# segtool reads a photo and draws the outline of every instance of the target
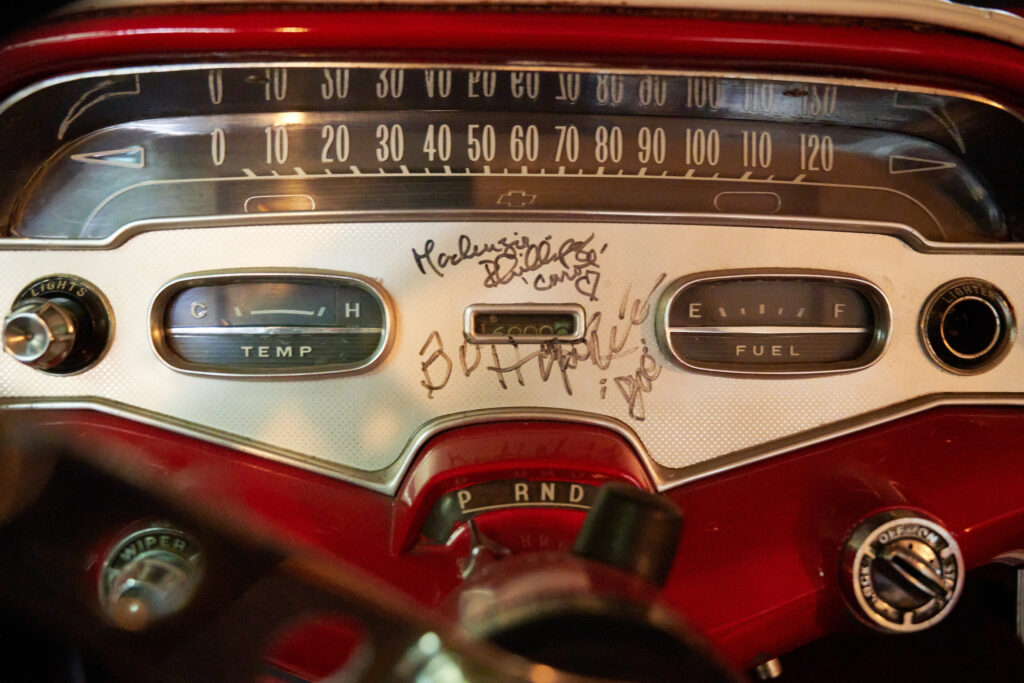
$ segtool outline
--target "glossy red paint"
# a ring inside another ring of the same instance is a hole
[[[270,672],[257,683],[282,683],[286,681],[294,682],[295,678],[311,681],[320,681],[337,672],[343,671],[345,666],[358,665],[361,647],[368,647],[361,623],[332,615],[321,615],[289,626],[266,651],[265,660],[269,666],[286,675],[279,677]]]
[[[882,76],[898,72],[904,78],[945,83],[956,77],[976,88],[1024,89],[1024,61],[1013,46],[959,34],[887,22],[861,22],[786,16],[755,22],[741,15],[735,20],[719,15],[611,10],[602,12],[472,11],[385,9],[340,8],[334,11],[249,11],[191,14],[133,12],[43,25],[14,36],[0,52],[5,67],[0,87],[6,89],[44,75],[98,65],[162,62],[212,53],[241,52],[308,54],[337,54],[353,50],[398,59],[421,59],[426,53],[455,61],[478,58],[517,59],[546,55],[585,61],[598,60],[724,68],[752,62],[762,69],[814,71]]]
[[[603,428],[562,422],[507,422],[465,427],[443,433],[426,443],[406,476],[397,495],[392,549],[396,552],[408,550],[417,542],[423,523],[439,498],[447,492],[483,482],[505,480],[574,482],[598,487],[608,481],[624,481],[645,490],[654,489],[635,452],[623,438]],[[496,513],[483,513],[477,520],[514,547],[520,546],[519,533],[530,537],[529,546],[534,544],[531,518],[537,509],[519,511],[505,510],[495,519]],[[572,523],[558,526],[571,534],[566,539],[562,533],[542,542],[556,544],[571,541],[582,522],[582,514],[564,510],[561,516]]]
[[[946,525],[961,546],[968,567],[979,566],[1010,550],[1024,547],[1024,474],[1017,446],[1024,426],[1024,410],[990,408],[948,408],[920,414],[668,492],[684,512],[686,522],[678,558],[666,590],[666,600],[677,607],[734,662],[756,662],[755,640],[761,652],[776,654],[823,635],[853,626],[837,589],[838,559],[846,537],[860,521],[883,509],[902,508],[922,512]]]
[[[839,552],[846,536],[863,518],[892,506],[923,511],[945,524],[960,543],[969,568],[988,562],[999,554],[1024,548],[1024,474],[1017,445],[1024,430],[1024,409],[967,407],[935,409],[666,492],[684,510],[684,529],[677,558],[662,597],[736,665],[748,666],[766,655],[781,654],[829,632],[853,626],[837,585]],[[459,532],[448,546],[418,546],[414,552],[392,553],[390,543],[396,500],[352,485],[118,418],[86,411],[37,411],[34,416],[47,428],[59,427],[79,442],[93,444],[109,457],[160,476],[169,491],[186,492],[196,500],[216,500],[298,542],[315,548],[374,575],[425,605],[436,606],[459,584],[457,559],[466,555],[466,535]],[[567,536],[579,525],[580,513],[544,509],[527,518],[509,510],[490,518],[486,532],[498,534],[524,523],[523,533]],[[492,455],[498,451],[515,460],[508,448],[528,444],[530,428],[512,423],[473,428],[465,440],[500,472],[504,461]],[[563,424],[568,443],[609,443],[616,435],[580,434]],[[438,439],[441,444],[460,441],[458,430]],[[474,481],[487,470],[473,469]],[[526,455],[546,455],[535,448]]]

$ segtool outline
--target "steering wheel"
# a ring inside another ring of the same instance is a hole
[[[719,682],[737,680],[655,597],[658,566],[639,569],[641,576],[594,560],[623,542],[607,520],[628,520],[631,515],[651,529],[664,527],[649,514],[674,516],[667,502],[638,490],[612,486],[603,490],[578,538],[576,554],[533,554],[491,563],[474,572],[451,602],[487,625],[491,639],[516,652],[503,651],[439,615],[427,615],[357,570],[293,546],[242,513],[213,500],[191,500],[122,455],[115,457],[73,443],[69,436],[52,432],[44,439],[28,417],[0,428],[0,605],[12,614],[72,642],[121,678],[150,681],[251,681],[264,672],[266,650],[305,618],[334,618],[357,624],[361,644],[334,676],[344,681],[530,681],[556,683],[591,680]],[[111,538],[133,521],[149,520],[149,535],[129,535],[130,542],[111,545]],[[652,506],[644,517],[636,502]],[[553,576],[562,589],[547,590]],[[678,540],[678,522],[667,533]]]

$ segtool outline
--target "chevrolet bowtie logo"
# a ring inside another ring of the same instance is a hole
[[[513,190],[504,193],[497,200],[498,205],[510,208],[522,208],[533,205],[535,203],[537,196],[521,190]]]

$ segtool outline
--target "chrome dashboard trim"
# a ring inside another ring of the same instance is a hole
[[[323,461],[262,444],[195,424],[109,400],[97,398],[78,398],[0,399],[0,410],[89,410],[134,421],[339,480],[387,495],[394,495],[418,450],[434,436],[453,428],[490,423],[528,420],[578,423],[606,428],[624,438],[636,451],[643,466],[659,491],[665,491],[767,460],[771,458],[862,431],[933,409],[947,407],[1004,407],[1024,408],[1024,393],[942,393],[923,396],[771,442],[746,449],[683,468],[667,468],[653,461],[641,440],[629,426],[614,418],[580,411],[530,408],[486,409],[441,416],[422,424],[406,443],[397,459],[389,466],[381,470],[365,471],[336,464],[325,465]]]
[[[922,396],[806,431],[794,435],[718,457],[685,468],[671,469],[652,462],[652,467],[656,472],[660,490],[666,490],[701,480],[789,453],[873,428],[907,417],[934,409],[948,407],[1004,407],[1024,408],[1024,393],[941,393]]]
[[[530,210],[500,211],[469,215],[464,211],[428,210],[322,212],[247,214],[232,214],[184,219],[173,218],[144,220],[127,224],[110,237],[100,240],[78,239],[39,239],[15,237],[0,237],[0,251],[100,251],[116,249],[135,236],[158,231],[188,230],[212,227],[246,227],[262,225],[307,224],[314,222],[336,222],[359,223],[384,221],[395,222],[449,221],[472,220],[482,222],[541,220],[585,222],[632,222],[658,224],[668,222],[676,222],[756,228],[779,228],[877,234],[894,237],[919,253],[938,254],[976,254],[981,255],[1024,254],[1024,243],[943,243],[930,240],[905,224],[873,221],[773,215],[769,217],[755,214],[719,214],[628,212],[620,211],[571,213],[567,212]]]
[[[110,400],[95,398],[42,398],[38,399],[0,399],[0,410],[91,410],[99,413],[127,419],[213,444],[358,485],[385,494],[394,495],[413,459],[422,446],[436,435],[453,428],[497,422],[524,421],[553,421],[583,424],[605,428],[623,437],[635,451],[648,474],[657,483],[656,466],[636,433],[627,425],[613,418],[581,411],[530,408],[486,409],[438,417],[420,426],[406,444],[397,459],[387,468],[374,471],[363,471],[341,465],[324,465],[321,461],[296,453],[278,449],[191,423]]]

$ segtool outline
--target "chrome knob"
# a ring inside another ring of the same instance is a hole
[[[72,275],[52,275],[32,282],[19,293],[12,305],[12,311],[4,318],[2,333],[4,351],[23,364],[48,374],[65,375],[80,372],[99,361],[108,348],[113,333],[113,316],[105,297],[92,284]]]
[[[189,604],[202,578],[201,555],[197,543],[181,531],[163,526],[153,526],[133,533],[123,539],[107,557],[101,574],[100,595],[101,605],[109,620],[116,626],[127,631],[141,631],[156,622],[180,612]]]
[[[844,582],[849,603],[856,615],[873,627],[889,632],[910,632],[922,630],[936,624],[947,616],[955,604],[962,588],[964,564],[958,545],[946,529],[937,523],[910,511],[894,510],[867,519],[849,536],[844,557]]]
[[[20,362],[39,369],[50,369],[65,361],[72,352],[78,330],[77,318],[68,305],[56,299],[30,299],[23,302],[4,319],[3,334],[4,350]]]

